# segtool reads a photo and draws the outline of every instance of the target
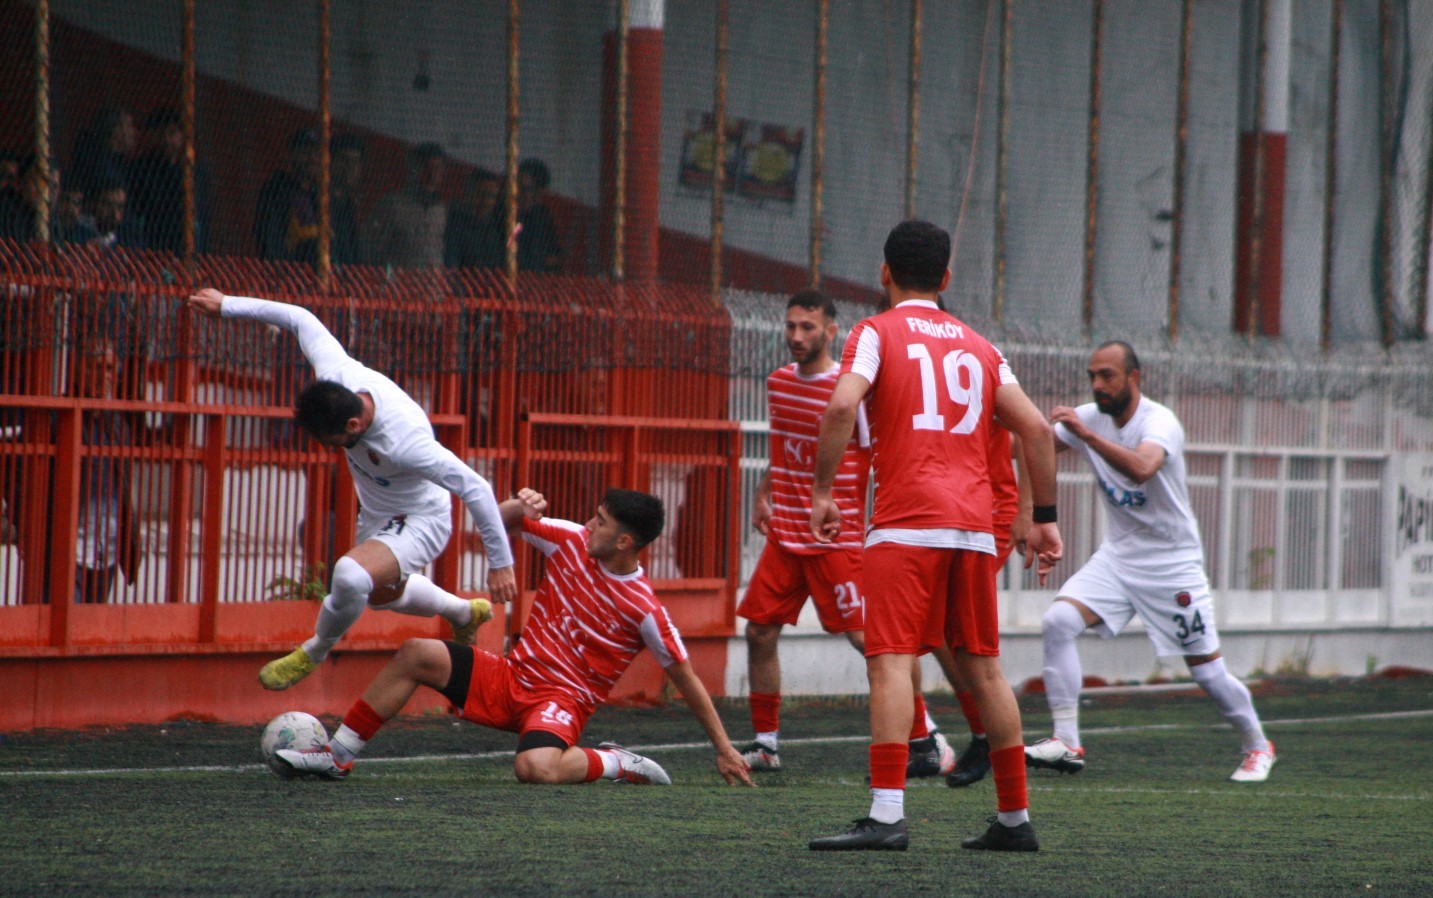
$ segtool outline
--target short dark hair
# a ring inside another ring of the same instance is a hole
[[[791,296],[786,306],[787,310],[796,307],[800,307],[810,311],[821,310],[829,320],[835,321],[837,317],[837,311],[833,300],[815,288],[807,288],[799,291]]]
[[[906,220],[892,229],[884,245],[884,258],[896,286],[908,290],[924,292],[938,292],[948,269],[951,253],[950,236],[945,230],[929,222],[920,220]]]
[[[324,437],[345,433],[348,420],[362,416],[363,405],[357,394],[341,384],[331,380],[315,380],[300,392],[295,405],[295,418],[300,427],[314,437]]]
[[[1126,374],[1140,370],[1140,361],[1134,349],[1128,342],[1121,340],[1109,340],[1097,347],[1097,351],[1113,347],[1119,347],[1124,353],[1124,370]]]
[[[518,166],[518,174],[526,173],[532,177],[535,187],[539,189],[546,189],[550,184],[551,178],[550,171],[547,165],[539,159],[534,157],[529,157],[522,160]]]
[[[611,517],[634,538],[636,548],[641,549],[661,535],[665,522],[665,514],[662,502],[659,498],[646,493],[613,487],[606,491],[602,503]]]

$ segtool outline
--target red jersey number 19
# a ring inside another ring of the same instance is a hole
[[[962,350],[953,350],[944,356],[942,363],[946,391],[952,403],[965,406],[965,413],[950,432],[956,434],[967,434],[973,432],[979,424],[983,405],[983,372],[977,357]],[[945,416],[939,413],[935,366],[929,349],[924,343],[913,343],[907,345],[908,357],[919,363],[922,392],[922,413],[912,415],[912,425],[914,430],[945,430]],[[968,386],[962,384],[961,371],[967,372]]]

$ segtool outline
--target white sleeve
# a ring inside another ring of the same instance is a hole
[[[424,477],[459,497],[467,508],[480,533],[491,569],[512,567],[514,560],[497,501],[489,483],[448,449],[435,440],[427,438],[425,446],[417,447],[417,452],[428,457],[417,462],[414,466]]]
[[[863,376],[870,384],[875,385],[880,366],[880,338],[875,328],[867,326],[861,329],[850,369],[851,372]]]
[[[285,329],[297,337],[302,351],[320,378],[329,378],[332,373],[345,365],[358,363],[349,357],[342,345],[309,310],[293,305],[250,297],[224,296],[221,307],[221,315],[225,317],[248,318]]]
[[[1179,455],[1183,450],[1185,436],[1178,418],[1169,410],[1161,408],[1150,415],[1140,442],[1152,442],[1164,449],[1168,455]]]

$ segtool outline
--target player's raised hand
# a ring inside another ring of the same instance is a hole
[[[813,494],[811,521],[811,530],[818,542],[825,544],[833,543],[839,535],[841,526],[840,510],[828,490],[822,494]]]
[[[542,494],[530,488],[521,488],[518,492],[516,497],[521,504],[521,508],[525,516],[533,521],[541,520],[547,510],[548,502]]]
[[[185,306],[191,310],[210,317],[220,317],[224,294],[214,288],[204,288],[188,296]]]
[[[1050,411],[1049,419],[1052,424],[1063,424],[1076,438],[1086,442],[1093,436],[1093,432],[1083,423],[1073,408],[1065,406],[1057,406]]]
[[[514,600],[517,596],[517,591],[514,567],[510,566],[505,568],[495,569],[490,569],[487,582],[490,600],[495,603],[505,603]]]
[[[750,778],[750,765],[732,745],[728,744],[717,753],[717,767],[725,782],[729,785],[734,785],[740,782],[753,787],[757,786]]]

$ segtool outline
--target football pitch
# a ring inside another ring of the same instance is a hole
[[[1433,679],[1265,680],[1255,686],[1256,701],[1281,757],[1267,784],[1229,783],[1239,759],[1235,738],[1205,697],[1185,691],[1095,695],[1086,701],[1081,722],[1090,766],[1077,777],[1031,772],[1032,817],[1042,843],[1037,854],[990,854],[959,849],[959,839],[982,832],[996,804],[991,781],[956,791],[935,780],[912,781],[905,801],[912,842],[908,852],[815,853],[806,840],[844,829],[867,808],[865,698],[792,700],[783,708],[782,771],[761,775],[757,790],[722,785],[699,727],[683,706],[601,709],[590,721],[584,742],[617,741],[659,760],[673,777],[673,787],[523,786],[511,776],[513,737],[437,716],[397,720],[378,734],[347,781],[280,780],[258,762],[260,728],[182,721],[158,726],[7,734],[0,744],[0,893],[9,896],[710,896],[944,895],[1018,896],[1433,896]],[[958,749],[966,737],[952,697],[936,694],[931,708]],[[1049,719],[1041,697],[1021,697],[1028,740],[1048,735]],[[744,702],[720,703],[728,728],[739,741],[749,733]]]

